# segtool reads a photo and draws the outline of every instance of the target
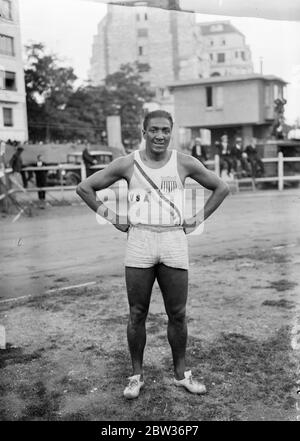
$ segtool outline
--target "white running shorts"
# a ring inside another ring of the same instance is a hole
[[[137,226],[131,226],[128,234],[125,261],[125,266],[141,268],[149,268],[161,263],[167,266],[182,269],[188,270],[189,265],[188,256],[188,246],[186,234],[181,227],[165,228],[162,227],[158,228],[139,225]]]

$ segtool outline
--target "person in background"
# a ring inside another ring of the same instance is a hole
[[[220,171],[221,175],[224,169],[228,169],[227,170],[228,177],[230,175],[233,164],[233,162],[231,156],[231,150],[228,141],[228,136],[224,133],[221,137],[221,141],[217,141],[215,145],[216,149],[216,153],[219,155],[220,159]]]
[[[247,160],[247,156],[244,151],[242,143],[242,138],[240,137],[236,137],[234,146],[231,149],[232,165],[235,172],[238,173],[241,171],[243,175],[250,176],[251,172],[249,164]]]
[[[261,159],[258,154],[255,143],[253,140],[252,143],[246,146],[245,151],[247,155],[247,160],[249,164],[251,169],[251,173],[252,177],[264,176],[264,165]]]
[[[40,188],[42,188],[46,186],[47,176],[47,171],[45,170],[37,170],[35,171],[36,181],[36,186]],[[39,208],[44,209],[45,207],[45,202],[46,194],[45,190],[39,190],[38,192],[39,204],[40,202]],[[40,153],[37,157],[37,160],[35,165],[38,167],[42,167],[46,165],[43,161],[42,155]]]
[[[205,165],[205,161],[207,161],[207,155],[205,147],[202,145],[201,144],[201,138],[195,138],[195,140],[192,147],[191,155],[197,159],[204,165]]]
[[[82,152],[82,158],[84,162],[86,169],[86,176],[88,177],[94,172],[89,168],[93,165],[97,164],[97,160],[92,156],[88,150],[87,145]]]
[[[6,166],[5,157],[6,147],[6,143],[2,140],[0,140],[0,170],[5,170]]]
[[[16,151],[11,158],[9,162],[9,164],[12,169],[12,174],[11,179],[13,183],[19,187],[23,186],[25,190],[27,187],[27,181],[25,172],[22,170],[23,166],[23,162],[22,157],[23,147],[17,147]]]

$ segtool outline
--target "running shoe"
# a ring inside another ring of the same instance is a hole
[[[138,397],[140,392],[140,390],[143,386],[144,385],[144,381],[140,381],[140,379],[141,375],[139,374],[135,375],[134,375],[128,378],[129,379],[129,383],[127,387],[124,390],[124,397],[128,399],[133,399]]]
[[[194,394],[202,394],[206,393],[206,388],[204,384],[200,383],[193,379],[191,370],[184,372],[185,379],[179,380],[174,379],[174,384],[179,387],[183,387],[187,389],[190,392]]]

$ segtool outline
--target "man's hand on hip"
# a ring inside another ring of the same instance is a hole
[[[112,224],[114,225],[116,229],[120,230],[122,232],[127,232],[129,229],[130,225],[128,224]]]
[[[197,221],[196,216],[194,216],[192,217],[184,220],[182,227],[183,225],[183,229],[185,233],[185,234],[189,234],[193,232],[200,224],[202,222]]]

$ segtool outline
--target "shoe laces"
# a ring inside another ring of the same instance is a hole
[[[139,384],[137,379],[135,378],[130,378],[129,385],[128,383],[128,388],[131,389],[135,388]]]
[[[190,382],[188,383],[192,385],[196,383],[193,378],[191,371],[186,378],[186,379]]]

